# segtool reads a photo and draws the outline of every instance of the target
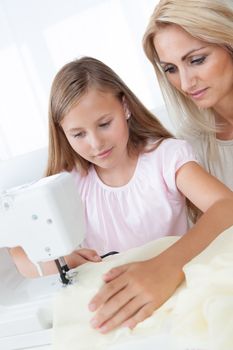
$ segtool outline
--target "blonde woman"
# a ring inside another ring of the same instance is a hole
[[[145,53],[153,65],[162,91],[170,117],[175,118],[178,129],[179,135],[189,140],[197,151],[201,162],[208,172],[214,175],[233,190],[233,61],[233,0],[161,0],[154,10],[145,33],[143,42]]]

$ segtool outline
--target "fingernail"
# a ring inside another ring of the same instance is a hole
[[[122,325],[122,327],[128,328],[129,326],[128,322],[124,322]]]
[[[100,327],[99,330],[101,333],[106,333],[108,331],[108,327],[104,325],[105,326]]]
[[[105,279],[107,279],[111,277],[111,273],[109,272],[103,274],[103,279],[107,278]]]
[[[101,261],[102,260],[100,256],[96,255],[95,257],[94,255],[94,260],[97,261]]]
[[[89,307],[88,305],[90,311],[95,311],[96,309],[96,304],[92,303],[90,305],[89,303]]]
[[[135,326],[135,323],[131,321],[132,322],[128,321],[125,321],[127,322],[124,322],[122,326],[126,328],[128,328],[132,330]]]
[[[98,325],[98,323],[96,319],[94,317],[90,322],[92,326],[92,327],[96,328]]]

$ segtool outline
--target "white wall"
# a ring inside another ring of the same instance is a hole
[[[153,109],[162,106],[163,102],[152,67],[144,55],[141,42],[149,17],[158,0],[0,0],[0,159],[6,159],[45,146],[47,142],[47,108],[50,85],[57,70],[65,63],[77,57],[84,55],[90,55],[102,60],[116,71],[149,109]],[[170,124],[164,119],[165,126]]]

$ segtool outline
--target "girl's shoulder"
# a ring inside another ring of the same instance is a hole
[[[77,186],[79,187],[83,185],[89,181],[90,179],[90,177],[89,170],[86,175],[80,173],[77,168],[74,167],[71,172],[71,176],[72,175]]]
[[[190,145],[188,141],[183,139],[175,138],[167,138],[163,140],[160,144],[160,146],[168,148],[170,147],[174,147],[178,148],[183,147],[189,147]]]
[[[146,157],[148,163],[151,163],[152,168],[156,168],[160,169],[161,173],[165,174],[168,171],[175,172],[184,164],[191,161],[194,161],[198,163],[198,158],[193,149],[191,145],[185,140],[177,139],[173,138],[169,138],[163,140],[159,145],[152,150],[147,153]]]
[[[71,173],[71,174],[75,180],[77,180],[81,178],[81,174],[78,172],[77,168],[73,168],[70,173]]]
[[[93,191],[93,186],[95,186],[96,182],[97,182],[93,173],[93,171],[92,166],[91,166],[86,174],[80,174],[80,173],[75,167],[71,172],[71,173],[73,176],[76,187],[83,200],[87,195],[88,193]]]

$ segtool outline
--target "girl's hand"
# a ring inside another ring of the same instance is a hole
[[[183,274],[182,270],[170,265],[161,258],[157,257],[146,261],[127,264],[113,269],[104,275],[105,284],[89,303],[89,307],[90,311],[94,311],[98,310],[94,318],[90,321],[93,327],[99,329],[101,333],[105,333],[122,324],[132,329],[140,322],[151,315],[153,311],[162,305],[174,292],[177,287],[181,282],[183,278]]]
[[[97,253],[97,252],[91,249],[82,248],[78,250],[76,250],[71,254],[65,257],[65,259],[69,267],[70,268],[74,268],[87,262],[99,262],[102,260],[100,256]]]
[[[33,278],[38,276],[38,272],[35,265],[29,260],[24,250],[20,247],[10,248],[10,253],[12,257],[19,272],[25,277]],[[101,261],[101,257],[93,250],[84,248],[75,251],[71,254],[65,257],[65,259],[69,267],[70,268],[74,268],[89,261],[96,262]],[[40,263],[41,268],[44,275],[49,275],[58,273],[58,271],[54,261],[50,261],[46,262]]]

